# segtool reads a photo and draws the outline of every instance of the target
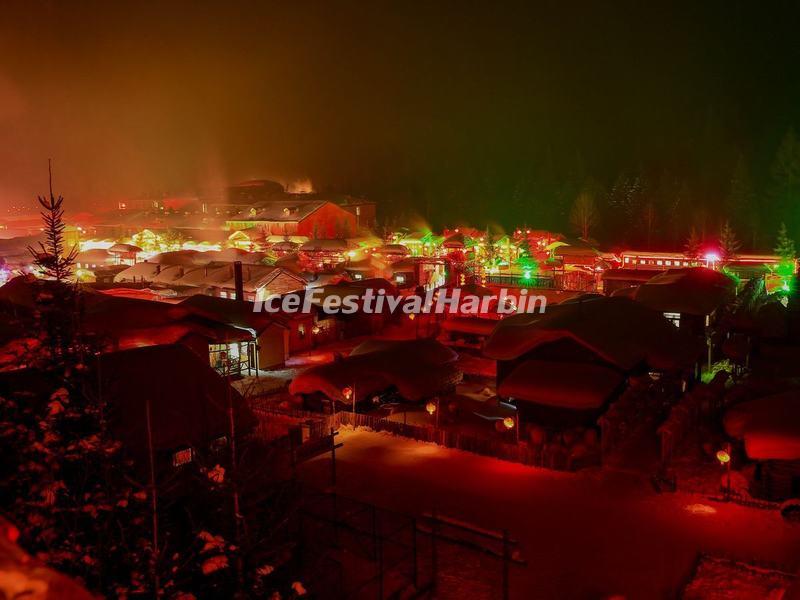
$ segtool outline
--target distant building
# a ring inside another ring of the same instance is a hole
[[[357,219],[355,214],[334,203],[323,200],[305,200],[301,196],[266,202],[242,212],[225,222],[230,230],[245,230],[255,228],[263,231],[266,235],[301,236],[318,239],[332,239],[353,237],[357,232]]]
[[[702,348],[669,324],[661,315],[627,298],[593,296],[586,299],[579,297],[548,308],[546,314],[524,313],[511,316],[499,322],[484,346],[484,355],[497,361],[497,390],[501,397],[515,400],[524,419],[544,424],[572,425],[594,423],[607,406],[624,388],[625,379],[630,375],[654,372],[690,373],[697,362]]]
[[[281,183],[264,179],[254,179],[245,181],[232,185],[227,188],[227,198],[229,205],[248,206],[271,200],[278,196],[284,195],[285,191],[284,187]]]

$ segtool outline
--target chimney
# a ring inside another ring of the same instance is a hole
[[[242,266],[242,261],[235,261],[233,264],[234,269],[234,273],[235,289],[236,300],[241,302],[244,301],[243,279]]]

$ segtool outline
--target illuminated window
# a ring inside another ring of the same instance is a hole
[[[226,291],[221,291],[220,293],[220,297],[223,298],[228,298],[228,295]]]
[[[676,327],[680,327],[680,313],[668,312],[664,312],[664,317],[669,321]]]
[[[177,467],[190,463],[193,459],[193,451],[191,447],[177,451],[173,454],[172,461],[172,466]]]
[[[657,265],[661,266],[662,264],[663,266],[663,261],[661,260],[657,260]]]
[[[625,263],[629,263],[630,262],[630,258],[629,257],[625,257],[624,260]]]
[[[363,278],[363,274],[361,273],[354,273],[353,277],[354,277],[355,280],[360,280]]]
[[[248,349],[249,342],[235,342],[228,344],[209,344],[209,355],[210,365],[223,375],[240,373],[250,368],[250,353]]]
[[[683,266],[687,266],[689,265],[688,261],[683,261]]]
[[[396,282],[399,283],[405,283],[406,279],[404,274],[396,274],[395,277]]]
[[[671,266],[672,262],[671,260],[666,260],[665,262],[666,266]]]

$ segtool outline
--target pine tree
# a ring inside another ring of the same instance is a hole
[[[77,246],[73,247],[65,255],[64,236],[65,224],[63,218],[64,213],[62,196],[55,197],[52,188],[52,173],[49,163],[49,198],[38,196],[38,201],[43,209],[41,215],[45,225],[44,229],[45,243],[40,242],[38,251],[28,245],[28,250],[33,257],[34,263],[46,277],[52,278],[59,282],[67,280],[71,276],[75,259],[78,253]]]
[[[583,240],[590,240],[590,235],[598,221],[598,212],[595,205],[593,194],[586,189],[578,195],[573,204],[570,214],[570,221],[575,231]]]
[[[797,224],[797,220],[793,218],[798,209],[800,202],[800,144],[793,130],[789,129],[785,135],[777,151],[771,170],[772,179],[769,191],[772,203],[782,220],[787,221],[793,226]]]
[[[792,262],[796,257],[795,241],[789,238],[787,228],[785,223],[781,223],[777,238],[777,243],[774,252],[780,257],[782,262]]]
[[[736,258],[741,245],[729,221],[725,221],[720,231],[719,240],[720,248],[722,255],[721,257],[723,262],[728,262]]]
[[[658,221],[658,213],[656,205],[652,199],[648,199],[644,204],[642,208],[641,219],[645,230],[646,238],[646,247],[650,249],[653,234]]]
[[[740,154],[737,160],[730,182],[730,187],[726,203],[728,216],[737,227],[754,226],[753,220],[755,209],[754,205],[755,197],[748,166],[744,156]]]
[[[691,260],[696,260],[700,253],[701,241],[698,235],[695,227],[692,227],[689,235],[684,245],[684,255]]]

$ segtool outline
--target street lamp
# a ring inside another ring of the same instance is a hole
[[[439,415],[438,406],[439,402],[438,397],[435,402],[430,400],[426,405],[426,410],[432,417],[435,413],[435,425],[438,430],[439,419]]]
[[[356,410],[356,399],[354,393],[354,387],[347,386],[342,390],[342,394],[346,401],[350,402],[352,398],[352,413],[355,414]]]
[[[731,444],[727,443],[725,449],[721,449],[716,453],[716,457],[720,464],[726,468],[727,477],[726,480],[726,499],[730,500],[731,490],[731,470],[732,466],[731,459]]]

